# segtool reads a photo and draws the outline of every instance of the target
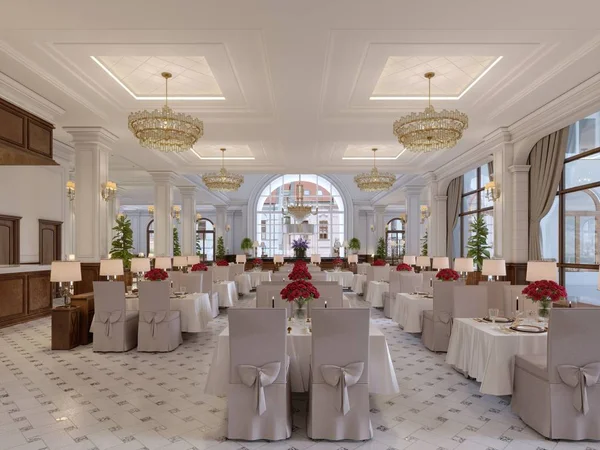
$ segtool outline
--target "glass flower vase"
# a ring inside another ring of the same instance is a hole
[[[540,321],[547,322],[549,318],[551,305],[551,301],[547,299],[546,299],[539,301],[538,308],[538,316]]]
[[[306,323],[306,310],[304,301],[296,301],[296,308],[294,312],[294,318],[295,322],[299,324],[303,324]]]

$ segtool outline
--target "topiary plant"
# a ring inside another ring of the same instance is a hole
[[[175,227],[173,227],[173,256],[181,256],[181,247],[179,239],[178,229]]]
[[[111,244],[111,249],[110,254],[112,259],[121,259],[123,262],[124,268],[129,269],[130,267],[131,260],[134,256],[131,250],[133,250],[133,232],[131,226],[131,222],[125,214],[118,214],[116,221],[116,225],[111,229],[116,232]]]
[[[484,259],[490,259],[490,251],[491,246],[487,244],[487,240],[489,232],[485,221],[483,215],[478,215],[476,219],[470,224],[470,236],[467,243],[467,248],[468,250],[467,257],[473,258],[478,272],[481,271]]]
[[[253,249],[253,241],[248,237],[246,237],[242,240],[241,245],[241,249],[246,253],[250,253]]]
[[[222,236],[219,236],[217,240],[216,259],[217,261],[225,259],[226,253],[224,244],[224,240]]]
[[[422,239],[421,240],[421,256],[428,256],[428,230],[426,230],[424,235]]]
[[[387,248],[385,240],[382,237],[378,239],[377,249],[375,254],[375,258],[378,259],[386,259],[387,257]]]
[[[359,239],[355,237],[353,237],[348,243],[348,248],[354,252],[356,253],[360,250],[361,246],[361,243]]]

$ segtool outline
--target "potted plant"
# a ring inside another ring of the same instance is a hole
[[[110,253],[112,259],[121,259],[125,269],[129,269],[131,264],[131,260],[134,256],[132,252],[133,248],[133,232],[131,226],[131,222],[127,216],[123,214],[119,214],[116,219],[116,225],[111,229],[116,232],[112,240]]]
[[[247,255],[251,255],[253,248],[253,241],[248,237],[244,237],[241,243],[241,248],[243,252]]]
[[[428,256],[428,231],[426,230],[424,235],[422,239],[421,240],[421,256]]]
[[[479,215],[470,225],[470,236],[467,242],[467,257],[473,258],[476,270],[472,276],[476,278],[474,283],[469,282],[468,284],[477,284],[480,278],[484,259],[489,259],[491,246],[487,244],[487,240],[489,232],[485,221],[483,215]]]
[[[442,281],[455,281],[459,279],[460,278],[460,274],[456,271],[452,269],[446,268],[448,269],[442,269],[438,271],[436,275],[436,279]]]
[[[375,258],[385,260],[387,257],[387,248],[385,240],[382,237],[378,239],[377,249],[375,254]]]
[[[408,272],[412,272],[413,270],[413,269],[409,264],[403,263],[397,264],[396,271],[401,272],[405,271]]]
[[[222,236],[219,236],[217,240],[216,257],[217,260],[224,260],[226,255],[226,253],[224,244],[224,240]]]
[[[294,251],[296,259],[297,258],[305,258],[306,256],[306,252],[309,248],[308,241],[301,237],[297,239],[292,241],[292,248]]]
[[[179,239],[178,229],[175,227],[173,227],[173,256],[181,256],[181,247]]]
[[[280,293],[281,297],[289,302],[295,302],[297,307],[295,315],[298,322],[305,322],[306,316],[304,305],[312,300],[320,297],[319,292],[313,284],[304,280],[290,282],[286,287],[284,287]]]
[[[355,237],[353,237],[348,243],[348,247],[352,252],[354,254],[358,253],[361,247],[361,244],[359,239]]]
[[[544,321],[548,319],[550,310],[551,304],[559,301],[567,297],[567,292],[565,288],[554,281],[548,280],[541,280],[532,283],[525,287],[522,292],[526,297],[539,304],[538,309],[538,315]]]

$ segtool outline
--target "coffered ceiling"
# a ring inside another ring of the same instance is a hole
[[[245,174],[247,194],[267,175],[278,173],[320,173],[333,175],[356,200],[384,204],[402,201],[401,185],[423,183],[422,174],[453,164],[495,130],[514,124],[600,72],[600,32],[597,22],[600,6],[596,0],[571,0],[567,15],[563,0],[544,0],[489,2],[458,0],[451,2],[402,2],[387,0],[307,0],[300,2],[265,0],[199,2],[194,0],[62,1],[27,0],[14,3],[0,15],[0,71],[10,83],[42,97],[58,113],[49,118],[56,124],[56,138],[68,144],[71,137],[61,129],[65,126],[103,126],[119,138],[112,148],[111,176],[133,195],[140,188],[152,189],[148,171],[174,171],[183,183],[200,184],[202,174],[220,167],[219,148],[226,147],[227,167]],[[162,71],[172,72],[170,107],[203,119],[206,133],[192,151],[172,156],[141,148],[127,129],[127,115],[133,111],[158,108],[164,103]],[[392,134],[392,124],[397,117],[426,108],[427,83],[421,75],[430,70],[437,72],[432,82],[433,106],[464,111],[470,118],[469,128],[455,149],[424,155],[406,152]],[[378,166],[401,176],[398,185],[390,195],[359,193],[352,182],[353,175],[372,167],[371,147],[380,148]],[[206,197],[215,202],[243,202],[242,194]],[[7,85],[0,83],[0,97]]]

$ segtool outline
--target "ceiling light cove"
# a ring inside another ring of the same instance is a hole
[[[225,154],[219,146],[202,144],[203,145],[198,145],[193,149],[191,151],[197,158],[204,161],[211,160],[255,160],[249,145],[243,144],[232,144],[227,147],[228,151],[226,152],[231,156],[224,156]]]
[[[162,92],[162,85],[158,77],[166,68],[174,75],[169,86],[170,90],[169,101],[221,101],[225,99],[205,58],[200,56],[188,57],[162,56],[91,56],[91,59],[134,99],[141,101],[154,101],[164,99]]]
[[[427,72],[436,72],[436,78],[431,85],[431,100],[459,100],[481,80],[504,57],[484,56],[393,56],[388,58],[381,75],[369,100],[428,100],[428,84],[423,80],[422,73]]]

